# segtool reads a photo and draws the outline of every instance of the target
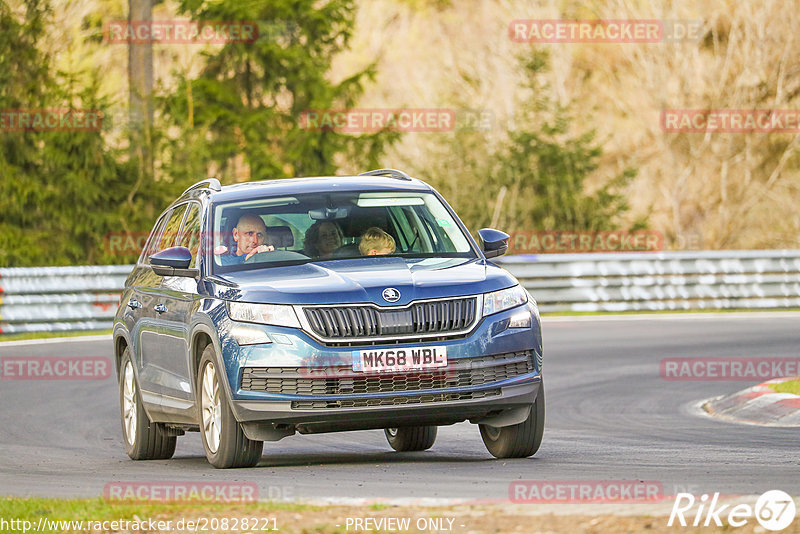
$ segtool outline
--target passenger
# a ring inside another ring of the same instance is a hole
[[[391,235],[379,228],[375,227],[371,227],[362,236],[359,246],[359,250],[362,255],[385,255],[394,253],[396,248],[395,241]]]
[[[336,222],[328,221],[317,221],[306,231],[304,243],[304,253],[310,257],[314,257],[326,259],[333,257],[333,253],[341,246],[344,236],[342,231]]]
[[[267,235],[266,226],[262,218],[256,215],[250,214],[246,214],[241,216],[232,232],[233,239],[237,244],[237,250],[233,253],[220,256],[220,261],[222,265],[230,265],[241,264],[254,255],[258,253],[267,252],[275,250],[274,246],[265,244],[267,240]]]

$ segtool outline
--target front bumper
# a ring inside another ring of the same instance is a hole
[[[497,394],[470,400],[453,400],[405,405],[397,405],[362,408],[308,409],[304,410],[292,409],[292,402],[256,401],[239,401],[233,403],[239,420],[243,422],[262,423],[274,429],[286,428],[290,435],[295,429],[302,434],[341,431],[376,429],[390,427],[434,425],[438,426],[449,425],[468,420],[474,423],[491,423],[497,426],[519,423],[526,418],[530,407],[535,401],[542,383],[541,377],[523,383],[497,389]]]
[[[531,305],[523,305],[482,319],[470,334],[463,338],[402,344],[407,347],[447,346],[448,361],[456,362],[478,357],[525,352],[529,353],[533,362],[527,372],[496,381],[463,387],[343,394],[290,394],[242,389],[242,381],[245,368],[321,369],[345,366],[352,363],[352,352],[377,347],[363,346],[326,346],[299,330],[263,325],[249,325],[263,330],[273,342],[268,344],[240,346],[229,336],[220,340],[231,391],[231,406],[235,416],[240,422],[305,433],[418,425],[445,425],[467,420],[478,422],[485,420],[503,422],[495,426],[503,426],[522,417],[535,400],[541,384],[541,338],[538,317]],[[508,328],[510,318],[527,307],[532,314],[532,328]]]

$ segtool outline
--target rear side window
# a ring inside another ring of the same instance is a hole
[[[188,248],[192,254],[192,259],[191,268],[197,265],[199,241],[200,241],[200,208],[198,204],[193,202],[189,205],[188,212],[184,221],[178,245]]]
[[[155,252],[159,250],[158,247],[164,227],[169,217],[170,212],[166,212],[160,217],[151,233],[146,246],[145,247],[140,258],[140,262],[147,258]]]
[[[179,231],[181,227],[181,223],[187,207],[187,204],[183,204],[175,208],[170,215],[163,232],[157,251],[163,250],[176,245],[179,240]]]

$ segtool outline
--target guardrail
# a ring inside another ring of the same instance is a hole
[[[696,251],[690,252],[553,254],[533,256],[510,256],[498,258],[498,263],[515,275],[536,298],[542,312],[572,312],[665,310],[800,308],[800,250],[765,251]],[[124,281],[133,266],[107,266],[12,268],[0,268],[0,334],[23,332],[97,330],[110,328]]]
[[[112,266],[40,267],[30,268],[0,268],[0,334],[45,331],[73,331],[110,329],[125,280],[132,269],[131,265]]]
[[[659,310],[745,309],[800,308],[800,250],[765,250],[761,251],[705,251],[609,254],[603,253],[571,254],[554,254],[534,256],[510,256],[502,258],[501,264],[519,279],[538,301],[541,312],[609,312]]]

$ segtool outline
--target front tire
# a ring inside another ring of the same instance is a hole
[[[197,402],[201,409],[200,432],[208,461],[216,468],[224,469],[228,468],[251,467],[258,463],[262,454],[263,442],[251,440],[245,436],[241,426],[232,413],[225,389],[220,383],[213,345],[207,345],[203,353],[198,370],[197,387]]]
[[[494,427],[482,424],[479,425],[481,435],[488,451],[497,458],[523,458],[531,456],[538,451],[543,437],[545,416],[545,402],[544,387],[542,382],[536,400],[532,406],[528,418],[520,424],[504,427]]]
[[[418,451],[426,450],[433,446],[437,435],[437,426],[419,426],[417,427],[410,427],[390,428],[384,429],[387,440],[394,450],[399,452]]]
[[[169,435],[161,424],[151,422],[144,409],[135,375],[131,358],[131,349],[126,347],[121,361],[119,381],[120,405],[123,439],[127,455],[134,460],[161,460],[171,458],[175,452],[177,437]]]

